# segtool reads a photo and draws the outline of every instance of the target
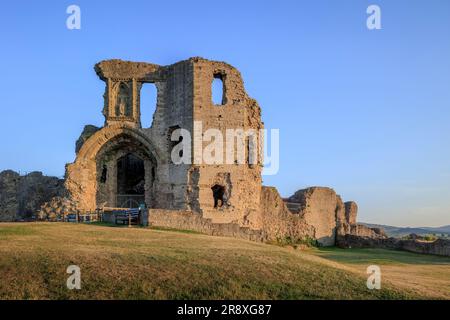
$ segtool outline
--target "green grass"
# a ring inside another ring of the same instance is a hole
[[[166,227],[160,227],[156,226],[146,227],[139,225],[132,225],[131,228],[143,228],[162,231],[168,231],[185,233],[190,234],[201,234],[203,233],[199,232],[191,230],[178,229]],[[89,225],[98,226],[110,227],[121,228],[128,228],[128,225],[111,223],[112,222],[93,222]]]
[[[309,249],[305,251],[230,238],[215,237],[178,231],[140,228],[111,228],[111,226],[62,223],[25,223],[21,224],[0,224],[0,299],[397,299],[426,298],[428,294],[386,282],[381,290],[368,290],[366,286],[366,276],[344,265],[319,256],[327,252],[322,249]],[[81,268],[82,290],[67,290],[66,285],[66,268],[73,263]]]
[[[22,236],[31,235],[35,234],[35,233],[34,229],[23,225],[14,225],[16,226],[11,226],[7,228],[1,228],[0,226],[0,239],[8,239],[8,236]]]
[[[317,256],[333,261],[346,266],[355,271],[361,274],[365,274],[367,266],[372,265],[377,265],[381,268],[382,279],[399,286],[401,286],[436,299],[450,299],[450,257],[419,254],[403,251],[379,249],[353,249],[321,248],[314,251]]]
[[[319,248],[318,255],[339,262],[354,264],[365,264],[363,265],[372,264],[395,264],[399,265],[406,264],[421,265],[419,264],[432,265],[446,265],[450,266],[450,257],[447,257],[431,255],[419,254],[403,251],[380,249],[350,249],[352,250],[330,247]]]
[[[201,234],[203,233],[191,230],[177,229],[174,228],[162,227],[153,226],[148,229],[163,231],[167,231],[178,232],[190,234]]]

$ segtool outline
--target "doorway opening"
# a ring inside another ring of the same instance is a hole
[[[122,208],[136,208],[145,203],[145,169],[143,160],[131,153],[129,153],[117,160],[117,205]]]
[[[217,184],[212,187],[211,187],[213,194],[214,204],[214,208],[222,207],[224,204],[225,187]]]

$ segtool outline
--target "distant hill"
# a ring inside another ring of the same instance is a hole
[[[443,226],[439,227],[400,227],[385,225],[374,224],[364,223],[359,223],[370,227],[374,227],[383,228],[388,236],[397,238],[405,236],[414,233],[418,235],[424,235],[435,234],[439,236],[444,233],[444,237],[450,237],[450,225]]]

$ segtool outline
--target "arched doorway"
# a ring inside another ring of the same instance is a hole
[[[154,186],[156,178],[157,168],[157,163],[148,147],[130,135],[123,134],[110,139],[101,149],[96,156],[97,176],[96,199],[97,207],[124,208],[136,208],[142,205],[152,206],[154,195]]]
[[[119,158],[116,162],[117,172],[117,198],[116,202],[119,207],[126,208],[136,208],[145,203],[145,167],[144,160],[131,153],[129,153]]]
[[[145,202],[148,207],[154,207],[159,178],[159,165],[168,161],[167,156],[151,140],[144,131],[130,127],[125,123],[119,123],[114,125],[104,127],[92,135],[82,146],[78,152],[75,162],[67,165],[66,170],[66,180],[65,185],[73,200],[80,210],[94,210],[98,208],[117,207],[117,178],[116,165],[119,158],[129,153],[136,155],[144,161],[145,171]]]

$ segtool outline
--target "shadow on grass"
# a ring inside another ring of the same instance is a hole
[[[165,227],[152,226],[148,227],[149,226],[136,225],[132,225],[131,228],[147,229],[151,230],[162,231],[166,231],[183,233],[190,234],[203,234],[203,233],[191,230],[180,229]],[[109,223],[111,222],[93,222],[86,225],[100,226],[118,228],[128,228],[128,225]]]
[[[167,231],[183,233],[190,234],[197,234],[202,235],[203,233],[197,231],[181,229],[172,228],[166,227],[162,227],[153,226],[149,227],[146,227],[151,230],[163,231]]]
[[[83,225],[101,226],[107,227],[122,228],[128,228],[128,225],[126,224],[117,224],[109,222],[92,222],[90,223],[86,223]],[[130,229],[131,228],[144,228],[143,226],[139,225],[131,225]]]
[[[322,247],[317,250],[319,256],[335,261],[344,263],[357,264],[412,264],[416,265],[420,264],[427,265],[450,265],[450,257],[421,254],[398,250],[380,249],[342,249],[334,247]]]
[[[1,226],[0,224],[0,237],[3,236],[24,236],[33,235],[37,233],[34,229],[29,226],[24,225],[20,225],[10,226],[12,225],[5,226]]]

